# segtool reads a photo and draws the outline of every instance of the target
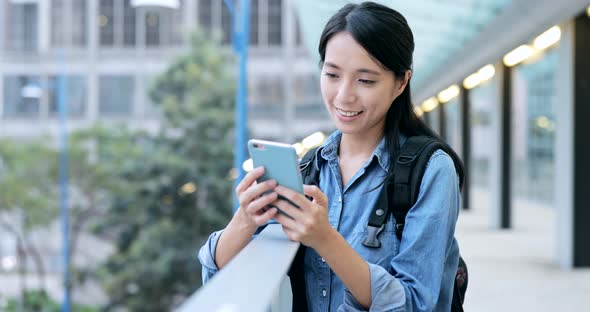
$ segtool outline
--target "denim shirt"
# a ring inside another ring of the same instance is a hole
[[[349,244],[368,264],[370,273],[372,304],[369,311],[450,311],[454,280],[459,258],[459,249],[454,233],[460,205],[459,181],[451,157],[441,150],[435,151],[428,163],[421,185],[417,201],[407,214],[402,240],[398,240],[395,234],[395,218],[390,214],[383,232],[379,236],[382,246],[378,248],[371,248],[361,245],[367,233],[368,220],[382,187],[382,182],[390,165],[389,154],[383,138],[372,155],[346,185],[342,185],[341,173],[338,161],[338,149],[342,133],[336,130],[317,151],[316,164],[320,170],[320,188],[328,196],[328,221],[346,240]],[[304,261],[306,292],[309,311],[365,311],[318,253],[308,247]],[[218,271],[213,258],[221,230],[212,234],[199,253],[199,259],[203,267],[204,283]]]

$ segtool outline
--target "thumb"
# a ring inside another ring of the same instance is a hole
[[[327,207],[328,203],[328,201],[326,195],[322,192],[320,188],[314,185],[304,185],[304,191],[305,195],[312,197],[314,202],[324,207]]]

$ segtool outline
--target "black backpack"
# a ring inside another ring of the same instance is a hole
[[[413,136],[408,138],[401,148],[396,159],[393,176],[382,189],[377,202],[371,214],[367,227],[368,233],[363,245],[373,248],[380,248],[381,244],[378,237],[385,225],[390,212],[394,215],[396,222],[396,235],[401,241],[406,215],[417,199],[423,175],[432,154],[440,148],[452,157],[460,180],[460,188],[463,184],[463,175],[461,162],[451,150],[448,145],[434,138],[423,136]],[[294,260],[289,272],[293,294],[293,311],[307,311],[307,306],[303,273],[303,259],[306,247],[301,245]],[[451,312],[463,312],[462,306],[468,282],[468,271],[464,260],[460,258],[455,280],[451,308]],[[319,185],[319,172],[315,165],[317,147],[307,152],[300,163],[300,168],[304,184]]]

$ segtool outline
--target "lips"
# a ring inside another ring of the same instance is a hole
[[[357,116],[363,112],[364,111],[350,111],[344,110],[337,108],[335,108],[336,110],[341,116],[346,117],[353,117]]]

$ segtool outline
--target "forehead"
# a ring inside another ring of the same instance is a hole
[[[366,50],[347,32],[340,32],[331,37],[326,46],[325,61],[336,65],[344,70],[355,70],[359,68],[368,68],[377,71],[382,72],[383,70],[382,66],[376,62]]]

